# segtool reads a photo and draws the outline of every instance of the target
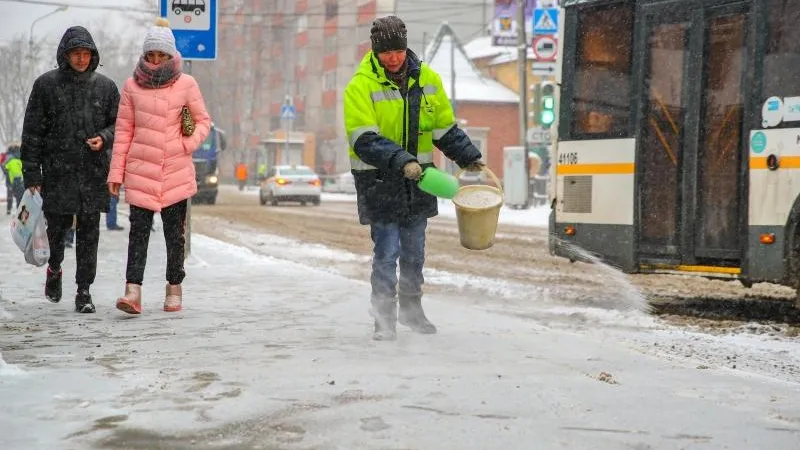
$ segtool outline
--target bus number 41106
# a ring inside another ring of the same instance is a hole
[[[558,164],[563,165],[571,165],[578,164],[578,158],[577,153],[573,152],[566,153],[559,153]]]

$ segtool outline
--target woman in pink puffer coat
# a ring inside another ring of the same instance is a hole
[[[198,84],[193,77],[181,73],[181,59],[175,45],[175,40],[166,19],[160,19],[148,31],[143,47],[144,53],[131,78],[126,81],[122,92],[116,124],[116,133],[108,181],[109,190],[114,197],[119,195],[120,186],[124,184],[126,201],[130,204],[130,228],[125,293],[117,302],[117,308],[129,314],[141,314],[141,292],[150,233],[154,214],[160,212],[163,224],[167,255],[165,311],[178,311],[182,309],[182,282],[184,278],[184,232],[188,199],[197,192],[192,154],[201,144],[209,133],[211,121],[206,109]],[[181,114],[183,106],[187,106],[195,123],[195,130],[189,137],[182,134]]]

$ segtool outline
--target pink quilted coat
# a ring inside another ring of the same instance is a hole
[[[156,212],[166,207],[193,196],[197,190],[192,154],[202,143],[210,132],[211,120],[206,110],[200,89],[195,79],[189,75],[183,73],[175,83],[166,88],[154,89],[140,88],[131,77],[126,82],[122,92],[116,124],[114,144],[108,183],[122,183],[125,188],[125,199],[130,204]],[[188,106],[196,125],[193,135],[185,138],[181,132],[181,112],[184,105]]]

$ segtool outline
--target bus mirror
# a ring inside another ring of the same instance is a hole
[[[227,141],[224,133],[218,132],[219,140],[219,151],[224,151],[227,147]]]

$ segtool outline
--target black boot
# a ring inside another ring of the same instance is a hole
[[[412,331],[423,334],[435,334],[437,331],[436,327],[427,318],[421,305],[421,297],[410,297],[401,295],[399,302],[399,323],[412,329]]]
[[[371,301],[372,307],[370,312],[374,319],[374,327],[373,340],[382,341],[396,340],[397,306],[397,299],[390,297],[373,297]]]
[[[76,312],[81,313],[95,313],[95,307],[92,302],[92,298],[88,288],[79,288],[77,294],[75,298],[75,304]]]
[[[45,296],[50,302],[57,303],[61,300],[62,294],[62,273],[61,269],[54,271],[48,266],[47,270],[45,290]]]

